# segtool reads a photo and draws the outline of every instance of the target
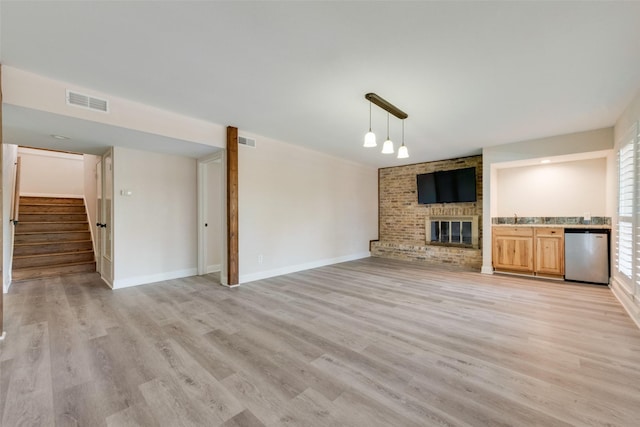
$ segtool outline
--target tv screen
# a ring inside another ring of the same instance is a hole
[[[418,204],[425,204],[444,203],[467,202],[476,202],[476,175],[475,166],[470,168],[442,171],[417,175]]]

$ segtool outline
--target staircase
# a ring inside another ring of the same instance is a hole
[[[27,197],[20,196],[19,221],[15,229],[12,277],[13,281],[49,277],[82,272],[96,272],[96,266],[88,221],[83,199],[69,198]]]

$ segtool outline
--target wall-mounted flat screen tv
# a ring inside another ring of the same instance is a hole
[[[468,202],[476,202],[476,167],[469,168],[441,171],[417,175],[417,181],[418,203],[423,204]]]

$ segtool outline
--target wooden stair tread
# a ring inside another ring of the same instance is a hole
[[[20,203],[30,204],[63,204],[80,205],[84,205],[84,199],[80,198],[72,198],[66,197],[62,198],[48,197],[40,197],[20,196]]]
[[[13,258],[14,260],[19,259],[25,259],[41,257],[45,256],[48,257],[56,256],[73,255],[92,253],[93,253],[93,250],[81,250],[83,251],[65,252],[61,252],[42,254],[26,255],[22,255],[14,256]]]
[[[72,212],[24,212],[21,214],[26,215],[52,215],[50,216],[57,215],[87,215],[83,212],[76,212],[78,213]]]
[[[25,231],[21,232],[17,231],[13,234],[17,235],[22,234],[26,235],[39,234],[65,234],[82,232],[85,233],[89,233],[89,230],[85,231],[69,230],[61,230],[59,231],[56,230],[52,231],[43,232],[37,231]]]
[[[36,266],[26,267],[14,269],[14,271],[21,270],[30,270],[43,269],[61,267],[80,265],[91,264],[96,262],[95,260],[91,261],[92,260],[88,260],[84,261],[79,261],[71,262],[67,263],[57,264],[54,266]]]
[[[90,222],[88,221],[18,221],[18,226],[21,224],[87,224]]]
[[[73,207],[77,208],[79,207],[83,207],[85,206],[81,204],[67,203],[46,203],[28,202],[24,202],[24,201],[20,203],[21,208],[23,206],[28,206],[55,207]]]
[[[49,241],[35,242],[15,243],[14,246],[32,246],[53,245],[67,243],[84,243],[93,242],[89,239],[84,239],[86,240],[70,240],[64,241],[66,240],[58,241]],[[37,234],[39,233],[35,233],[33,234]]]

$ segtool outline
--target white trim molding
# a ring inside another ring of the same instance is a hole
[[[487,266],[483,265],[481,268],[481,273],[484,274],[494,274],[494,270],[492,266],[491,265]]]
[[[610,287],[615,297],[616,297],[637,327],[640,328],[640,305],[638,299],[634,297],[634,295],[629,293],[625,287],[616,278],[612,278]]]

